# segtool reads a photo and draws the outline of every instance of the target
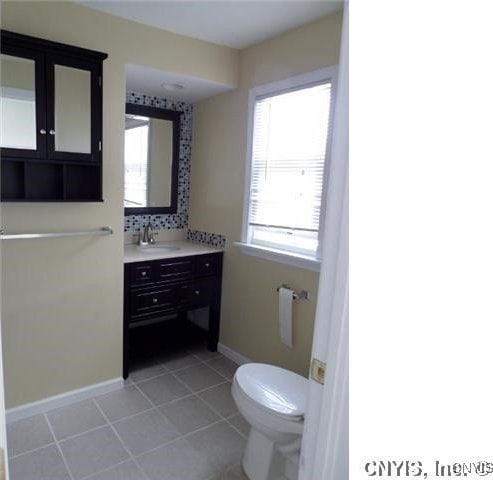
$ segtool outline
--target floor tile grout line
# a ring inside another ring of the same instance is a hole
[[[199,396],[200,395],[194,395],[201,401],[223,420],[232,428],[244,438],[248,438],[228,420],[237,415],[241,415],[238,411],[232,414],[227,416],[223,415],[212,405],[204,399]]]
[[[137,464],[137,458],[146,454],[154,451],[160,448],[168,445],[181,439],[186,438],[196,433],[223,422],[228,422],[222,415],[216,414],[219,416],[219,420],[216,421],[204,426],[186,433],[187,434],[179,434],[176,438],[167,441],[157,446],[136,455],[130,454]],[[157,410],[163,416],[165,420],[171,423],[168,419],[159,409],[163,406],[169,404],[169,402],[158,407],[155,407],[151,410]],[[187,396],[186,398],[196,396],[192,394]],[[123,439],[119,441],[123,443]],[[137,414],[133,416],[140,415]],[[80,480],[85,480],[84,478]],[[177,400],[185,398],[185,397],[182,398]]]
[[[224,379],[219,383],[206,387],[200,390],[195,391],[195,392],[191,390],[189,386],[185,383],[177,376],[172,372],[150,378],[133,384],[132,386],[138,387],[140,392],[142,392],[140,385],[148,380],[151,380],[163,376],[167,375],[171,375],[189,390],[191,394],[201,393],[203,392],[227,383],[231,383],[231,380],[226,379],[225,377],[221,375]],[[166,402],[157,406],[160,406],[170,402]],[[152,402],[154,405],[156,403]],[[175,399],[174,401],[179,399]]]
[[[238,430],[235,426],[228,421],[228,418],[223,415],[219,412],[209,403],[198,395],[203,392],[214,388],[220,385],[223,385],[227,383],[231,383],[231,379],[229,379],[224,375],[216,370],[211,366],[207,365],[207,361],[203,361],[198,357],[192,354],[196,358],[204,365],[211,369],[226,380],[226,381],[206,388],[195,392],[192,391],[192,394],[202,402],[214,412],[221,419],[237,433],[243,438],[246,438],[244,434]],[[185,369],[193,367],[195,365],[189,365],[189,366],[169,372],[173,377],[184,386],[189,389],[191,388],[176,375],[174,373]],[[165,415],[159,410],[158,410],[164,418],[168,421]],[[139,392],[140,390],[144,395],[149,400],[151,399],[145,395],[143,391],[139,388]],[[136,383],[135,385],[137,388],[138,386]],[[234,414],[228,416],[232,417]],[[160,405],[162,406],[166,404]]]
[[[100,411],[103,416],[108,423],[115,436],[116,436],[119,441],[124,449],[132,460],[133,460],[136,465],[138,469],[146,479],[150,480],[148,476],[135,459],[134,455],[132,453],[127,447],[123,441],[123,440],[114,426],[114,425],[109,422],[109,420],[103,411],[99,406],[95,400],[93,399],[94,404],[95,404]]]
[[[128,377],[133,384],[141,383],[148,380],[154,379],[154,378],[168,374],[173,374],[192,367],[202,364],[210,368],[216,373],[227,380],[232,382],[232,378],[228,377],[207,363],[221,357],[228,358],[221,355],[223,354],[218,353],[218,357],[207,360],[203,360],[199,357],[193,354],[189,354],[197,359],[197,363],[178,368],[173,370],[166,366],[166,364],[161,362],[158,360],[158,364],[166,369],[166,371],[160,373],[144,379],[136,381]]]
[[[124,447],[129,454],[132,460],[136,463],[138,467],[144,474],[147,479],[148,477],[142,469],[137,459],[137,458],[147,454],[155,451],[161,448],[173,443],[177,441],[188,437],[194,434],[221,423],[227,422],[225,418],[219,415],[220,419],[207,425],[194,430],[185,434],[180,434],[180,432],[176,432],[179,434],[176,438],[167,441],[159,445],[137,455],[133,455],[126,447],[123,441],[119,435],[114,428],[112,423],[109,424],[117,437]],[[157,410],[163,417],[167,422],[171,423],[164,414],[160,412],[159,407],[155,407],[154,410]],[[102,471],[91,474],[91,476],[103,472]],[[108,467],[107,470],[118,465],[120,464],[116,464],[111,467]],[[79,480],[85,480],[89,478],[85,477]],[[194,396],[195,395],[190,395],[187,397]]]
[[[191,391],[191,393],[175,400],[158,405],[154,407],[167,422],[171,423],[167,417],[161,412],[160,408],[171,403],[174,403],[189,397],[194,396],[200,400],[214,412],[220,419],[205,426],[179,436],[174,439],[164,443],[138,455],[132,457],[138,465],[137,457],[150,453],[179,440],[187,437],[218,424],[224,422],[228,425],[230,425],[226,418],[214,409],[204,400],[198,396],[198,394],[211,389],[220,385],[223,385],[231,382],[225,381],[220,383],[195,392]],[[142,395],[154,405],[154,403],[141,389],[137,383],[134,385]],[[172,370],[170,373],[175,379],[189,390],[191,389],[178,377],[177,377]],[[146,380],[141,381],[140,384]],[[190,366],[185,368],[192,367]]]
[[[221,377],[225,379],[225,381],[219,383],[205,388],[197,391],[191,391],[195,394],[200,393],[206,390],[211,389],[219,385],[220,385],[231,382],[225,376],[216,371],[212,369],[214,372],[218,373]],[[174,375],[174,372],[171,372],[178,381],[179,381],[184,385],[191,390],[191,388],[185,383],[176,375]],[[205,361],[201,363],[205,364]]]
[[[226,382],[222,382],[198,391],[194,391],[180,378],[176,375],[173,375],[176,380],[183,385],[193,393],[191,394],[197,395],[197,394],[209,389],[216,387],[216,386],[224,384]]]
[[[139,415],[153,410],[157,407],[151,402],[150,403],[151,407],[145,408],[145,409],[133,414],[112,420],[109,419],[105,413],[103,418],[108,422],[106,423],[111,424],[116,423]],[[93,397],[92,400],[97,404],[98,410],[102,411],[103,410],[101,406],[97,401],[97,397]],[[136,387],[139,393],[143,393],[137,387],[136,385],[133,385],[133,387]],[[105,419],[108,418],[108,420]]]
[[[223,385],[227,383],[231,383],[228,379],[227,381],[207,388],[193,393],[199,399],[223,420],[227,422],[228,425],[230,425],[230,422],[228,422],[227,418],[219,412],[208,402],[204,399],[199,396],[199,394],[211,389],[220,385]],[[178,376],[175,376],[176,379],[184,385],[187,386]]]
[[[18,454],[7,457],[9,461],[28,454],[33,453],[53,445],[57,446],[60,443],[77,437],[94,431],[102,428],[109,425],[107,424],[96,427],[90,429],[61,439],[57,439],[51,424],[48,417],[46,417],[47,423],[54,440],[51,442],[42,445],[33,449],[27,450]],[[46,413],[42,413],[41,415],[46,415]]]
[[[194,392],[196,394],[200,394],[213,389],[220,386],[231,383],[230,381],[223,381],[219,383]]]
[[[167,423],[170,423],[173,427],[174,429],[174,426],[165,416],[160,410],[160,406],[161,407],[164,405],[166,405],[166,403],[159,406],[155,406],[155,408],[159,415],[160,415],[165,419]],[[153,405],[154,403],[137,385],[136,386],[143,396],[149,400]],[[174,400],[176,401],[180,400],[184,398],[188,398],[190,395],[185,396],[187,397],[182,397]],[[179,433],[181,432],[176,431]]]
[[[159,366],[165,369],[161,372],[151,376],[137,381],[132,378],[131,377],[132,373],[129,373],[129,375],[125,381],[129,381],[134,384],[139,383],[143,381],[149,380],[156,377],[164,375],[170,373],[170,370],[164,365],[158,362],[157,365],[153,365],[149,367],[146,367],[140,370],[145,370],[149,368],[152,368],[156,366]],[[135,371],[138,372],[139,370]]]
[[[178,440],[178,439],[183,437],[184,435],[179,432],[178,431],[173,424],[166,416],[161,410],[161,407],[174,403],[175,403],[186,398],[195,397],[196,397],[193,392],[189,395],[176,399],[175,400],[155,407],[157,411],[167,423],[170,423],[175,429],[179,435],[178,437],[172,440],[173,441]],[[150,399],[144,392],[139,389],[144,396],[152,403]],[[146,453],[148,452],[144,452],[142,453]],[[164,443],[163,445],[160,446],[164,446]],[[158,448],[160,447],[155,447]]]
[[[44,416],[50,430],[50,431],[54,438],[56,447],[60,454],[63,462],[70,478],[71,480],[75,480],[72,472],[66,459],[61,447],[60,446],[57,439],[52,425],[48,417],[47,413],[43,413]]]
[[[210,403],[200,397],[197,398],[199,398],[215,413],[224,421],[228,423],[229,426],[230,422],[229,423],[228,418],[230,418],[238,412],[234,412],[236,413],[230,415],[227,417],[223,415]]]
[[[51,442],[44,444],[43,445],[14,455],[8,457],[8,461],[16,459],[24,455],[36,452],[49,446],[57,445],[55,440]]]
[[[105,423],[105,424],[86,430],[80,432],[76,434],[71,435],[62,439],[57,439],[56,438],[55,443],[62,443],[66,441],[74,439],[82,435],[96,431],[108,426],[108,423]]]
[[[244,438],[246,439],[249,437],[246,435],[242,432],[233,424],[227,419],[225,419],[229,426],[232,428],[239,434]]]
[[[170,401],[171,402],[165,402],[161,404],[157,405],[156,403],[152,401],[150,397],[136,384],[135,386],[138,390],[145,398],[147,400],[153,405],[155,409],[157,409],[162,406],[172,402],[178,401],[189,396],[193,394],[191,391],[185,395]],[[188,387],[187,390],[189,390]]]
[[[133,457],[130,459],[126,459],[120,462],[105,468],[104,469],[81,478],[80,480],[89,480],[97,475],[99,475],[112,469],[120,466],[126,463],[127,462],[131,461],[134,463],[136,463]]]
[[[139,454],[135,456],[136,459],[141,456],[146,455],[155,451],[161,448],[169,445],[180,440],[185,439],[192,435],[207,429],[216,425],[224,422],[224,419],[220,418],[220,419],[208,425],[204,426],[192,431],[182,435],[172,440],[170,440],[160,445]]]
[[[228,377],[218,370],[213,367],[209,365],[206,365],[218,374],[229,381],[230,383],[233,379],[233,377]]]
[[[174,369],[172,369],[165,364],[167,363],[162,363],[164,362],[158,360],[159,365],[163,366],[167,371],[167,373],[171,373],[175,371],[178,371],[186,369],[197,365],[202,362],[202,360],[196,356],[192,354],[188,355],[191,356],[195,358],[196,362],[185,366]]]
[[[178,437],[138,455],[140,456],[153,451],[178,440],[189,436],[223,422],[243,437],[244,436],[228,419],[238,414],[237,412],[228,416],[224,416],[205,400],[200,397],[199,394],[231,382],[231,379],[207,363],[213,360],[223,357],[219,352],[216,357],[204,360],[192,353],[187,352],[197,360],[197,363],[173,370],[171,370],[159,361],[158,362],[165,370],[158,375],[136,382],[130,378],[126,380],[134,387],[150,402],[151,407],[135,414],[112,421],[108,418],[97,401],[95,396],[88,399],[92,401],[105,420],[106,424],[98,426],[82,432],[58,440],[47,415],[49,412],[43,413],[48,424],[54,441],[39,447],[20,453],[9,458],[9,460],[55,445],[60,453],[71,480],[73,480],[73,476],[62,450],[60,446],[60,443],[109,426],[121,443],[124,449],[137,466],[139,470],[147,479],[148,477],[137,462],[136,457],[128,450],[120,436],[116,430],[114,424],[134,417],[144,413],[148,413],[155,410],[167,421],[169,421],[160,408],[166,405],[172,404],[190,397],[194,397],[209,407],[220,419],[183,435],[178,432]],[[190,392],[182,397],[157,405],[142,391],[138,384],[157,377],[166,375],[169,374],[180,383],[187,388]],[[197,391],[191,391],[189,386],[180,379],[175,373],[201,364],[205,365],[224,379],[224,381]],[[128,458],[123,461],[108,467],[98,472],[94,472],[80,480],[84,480],[104,471],[109,470],[129,460]]]
[[[199,359],[205,365],[213,370],[221,376],[229,381],[232,381],[232,379],[228,378],[222,373],[210,365],[209,366],[209,362],[214,361],[212,360],[217,360],[218,357],[207,360],[203,360]],[[222,354],[219,354],[221,357],[226,358],[228,357],[224,357]],[[196,358],[198,358],[197,356]]]
[[[229,382],[223,382],[196,392],[190,392],[185,395],[167,402],[156,404],[141,390],[137,384],[131,386],[134,387],[151,403],[151,407],[145,409],[136,413],[116,419],[112,420],[108,420],[110,424],[115,424],[127,420],[131,419],[145,413],[148,413],[154,410],[160,409],[162,407],[170,405],[181,401],[188,398],[197,396],[198,394],[225,384]],[[60,441],[73,438],[88,432],[101,428],[106,425],[103,425],[84,432],[79,433],[63,439]],[[92,399],[97,402],[97,396]],[[102,408],[98,402],[98,406],[100,409]],[[222,416],[221,416],[221,418],[228,419]]]
[[[220,418],[218,420],[196,430],[183,434],[177,431],[180,435],[178,437],[155,448],[159,448],[167,444],[189,435],[216,424],[225,421],[229,425],[236,431],[237,431],[235,427],[231,425],[227,418],[214,409],[204,400],[195,393],[192,392],[191,394],[160,405],[153,408],[164,418],[166,422],[171,424],[175,429],[175,427],[172,423],[161,410],[161,407],[169,405],[177,402],[186,398],[195,397],[208,408]],[[152,402],[150,398],[139,388],[139,390],[148,400]],[[178,377],[177,380],[186,386]],[[142,454],[149,452],[143,452]]]
[[[186,438],[196,433],[223,422],[229,423],[223,416],[215,412],[220,419],[207,425],[194,430],[185,434],[182,434],[176,430],[178,434],[176,438],[167,441],[155,447],[137,455],[132,454],[125,445],[123,440],[114,427],[114,424],[127,419],[132,418],[146,412],[149,412],[154,410],[158,412],[171,426],[175,427],[160,409],[163,406],[176,402],[185,398],[196,397],[207,405],[202,399],[193,393],[160,405],[134,415],[120,419],[112,423],[105,417],[117,437],[140,471],[144,474],[145,478],[148,478],[138,462],[137,457],[147,454],[166,446],[181,439]],[[115,467],[120,464],[116,464],[106,469],[92,474],[90,475],[92,476]],[[138,389],[143,394],[150,402],[150,398],[145,393]],[[85,477],[79,480],[89,480],[90,477]],[[100,413],[104,415],[104,411]],[[101,409],[98,404],[98,408]]]

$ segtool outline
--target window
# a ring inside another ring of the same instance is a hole
[[[320,221],[322,217],[322,202],[324,191],[324,179],[327,151],[333,85],[334,69],[326,69],[317,73],[315,80],[310,75],[297,78],[279,85],[271,85],[252,91],[250,108],[252,128],[249,162],[250,167],[243,237],[243,245],[315,260],[319,258],[321,240],[320,235]]]
[[[125,180],[124,207],[144,207],[148,205],[148,148],[149,126],[149,119],[144,117],[126,115],[124,165],[125,163]]]

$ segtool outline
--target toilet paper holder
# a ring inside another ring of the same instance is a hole
[[[294,291],[293,292],[293,300],[309,300],[310,298],[310,292],[305,290],[303,290],[298,293]],[[277,292],[279,292],[280,288],[285,288],[291,290],[292,290],[290,287],[285,284],[282,284],[281,287],[277,287]]]

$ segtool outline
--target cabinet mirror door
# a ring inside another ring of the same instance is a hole
[[[48,100],[52,108],[48,109],[48,122],[49,126],[48,139],[49,156],[53,158],[61,158],[71,160],[95,160],[99,146],[100,138],[97,126],[93,123],[98,116],[95,110],[97,106],[94,101],[99,84],[99,77],[96,65],[82,64],[69,59],[50,58],[48,62]]]
[[[13,49],[3,48],[0,57],[0,146],[2,150],[2,156],[9,157],[38,157],[45,150],[46,138],[46,129],[42,110],[43,96],[43,90],[42,59],[28,54],[23,55],[22,49]]]

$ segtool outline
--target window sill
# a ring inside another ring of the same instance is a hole
[[[258,257],[279,263],[290,265],[308,270],[319,272],[321,261],[312,257],[300,254],[289,252],[282,250],[270,248],[239,242],[235,242],[235,245],[245,254]]]

